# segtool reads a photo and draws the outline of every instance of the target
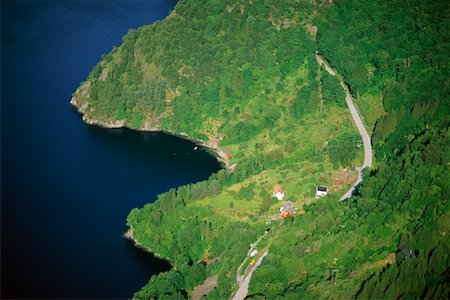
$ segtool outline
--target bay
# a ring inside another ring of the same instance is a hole
[[[120,235],[126,230],[126,216],[131,209],[153,201],[157,195],[173,187],[205,179],[220,167],[216,160],[204,150],[193,151],[194,145],[190,142],[163,134],[137,132],[125,129],[111,130],[84,125],[80,116],[69,104],[72,93],[104,54],[120,44],[121,38],[130,29],[163,19],[174,6],[176,1],[155,0],[143,1],[1,1],[1,254],[1,298],[128,298],[149,280],[149,276],[171,268],[168,264],[134,247]]]

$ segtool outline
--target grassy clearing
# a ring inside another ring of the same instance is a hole
[[[324,185],[330,188],[330,196],[339,197],[351,185],[333,186],[333,177],[344,168],[334,169],[330,162],[324,145],[338,134],[349,133],[355,133],[348,111],[344,108],[334,106],[324,107],[322,113],[317,112],[307,115],[298,122],[292,119],[283,119],[283,124],[277,129],[267,128],[254,139],[238,145],[227,145],[227,149],[234,153],[231,163],[237,163],[246,157],[258,155],[268,155],[278,150],[284,159],[275,163],[273,167],[266,169],[243,181],[229,186],[218,196],[197,201],[192,205],[209,206],[217,213],[235,221],[253,222],[263,222],[268,217],[278,213],[280,206],[287,200],[292,201],[299,210],[305,204],[317,201],[314,196],[317,185]],[[265,196],[273,194],[273,188],[278,182],[281,186],[285,194],[283,201],[272,199],[269,211],[260,211]],[[363,160],[363,153],[362,148],[353,161],[352,165],[360,165]],[[248,193],[252,195],[248,200],[239,194],[244,189],[249,189]],[[275,139],[266,140],[267,135],[277,135]],[[264,148],[256,150],[258,144],[264,144]],[[351,181],[356,179],[355,171],[351,176]]]

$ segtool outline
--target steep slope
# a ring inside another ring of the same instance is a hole
[[[236,167],[215,174],[207,181],[174,189],[160,196],[155,203],[132,211],[127,221],[135,240],[172,261],[176,268],[151,278],[149,284],[136,294],[135,298],[185,298],[208,277],[218,274],[218,285],[207,297],[213,299],[230,297],[236,289],[235,274],[249,247],[268,227],[272,230],[258,247],[271,250],[254,274],[250,286],[250,297],[271,299],[279,297],[304,298],[398,297],[444,297],[448,292],[448,196],[450,178],[448,170],[449,60],[448,5],[437,3],[422,4],[418,1],[385,3],[381,1],[324,3],[307,1],[199,1],[181,0],[167,19],[131,32],[124,37],[123,44],[104,57],[73,96],[72,102],[81,111],[86,122],[112,127],[123,126],[146,130],[163,130],[186,135],[229,153],[229,164]],[[345,102],[345,95],[338,79],[321,69],[314,58],[317,50],[344,77],[373,136],[375,168],[367,171],[358,195],[343,203],[338,201],[357,174],[342,169],[362,164],[363,151],[357,147],[360,141]],[[282,203],[271,196],[277,182],[300,214],[281,220],[272,220]],[[317,201],[313,197],[317,184],[330,187],[330,195]]]

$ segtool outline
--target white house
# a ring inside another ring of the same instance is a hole
[[[284,193],[282,190],[281,186],[278,184],[277,183],[274,187],[273,194],[273,196],[277,198],[277,199],[281,201],[284,197],[285,194]]]
[[[317,186],[315,197],[316,198],[320,198],[326,195],[327,195],[328,191],[327,187],[319,186]]]

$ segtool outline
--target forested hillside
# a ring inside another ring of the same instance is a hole
[[[217,287],[205,297],[212,299],[229,298],[236,289],[236,269],[245,257],[250,244],[270,228],[259,248],[269,250],[269,254],[253,275],[248,297],[258,299],[299,298],[446,298],[449,293],[449,164],[450,4],[444,1],[289,1],[201,1],[181,0],[166,20],[128,32],[122,45],[105,55],[71,99],[89,123],[182,133],[230,153],[229,163],[237,166],[215,173],[207,181],[180,187],[159,196],[156,202],[132,211],[127,220],[136,241],[171,261],[176,268],[151,278],[149,284],[135,294],[135,298],[185,298],[208,277],[218,275]],[[345,103],[345,94],[337,78],[328,74],[316,62],[315,51],[325,57],[348,85],[371,134],[375,155],[375,167],[364,172],[364,180],[356,196],[343,202],[337,201],[355,178],[354,166],[361,165],[363,154],[359,146],[360,140]],[[286,196],[297,207],[298,215],[273,221],[282,203],[273,197],[274,184],[281,186]],[[329,186],[330,194],[318,200],[313,197],[317,185]],[[345,174],[348,181],[336,183],[339,174]]]

